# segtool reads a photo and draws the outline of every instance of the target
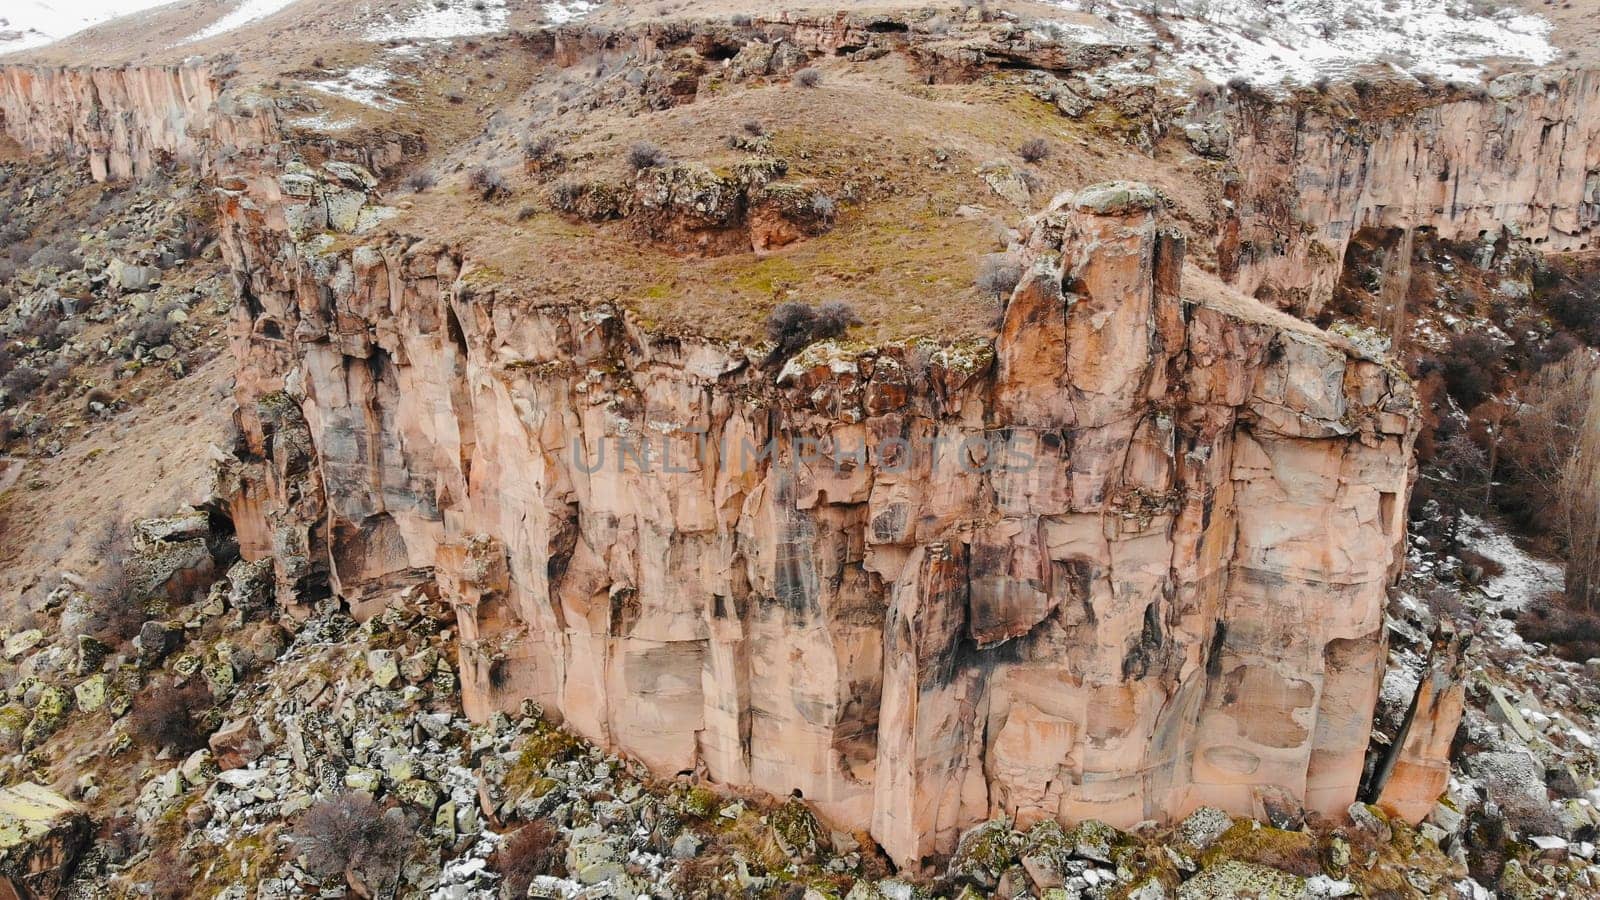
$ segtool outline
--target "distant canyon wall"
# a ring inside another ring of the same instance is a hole
[[[197,165],[209,161],[214,128],[219,127],[218,101],[222,87],[207,66],[80,68],[12,65],[0,67],[0,127],[31,153],[85,157],[95,180],[136,178],[150,174],[165,160]]]
[[[1315,315],[1332,295],[1350,238],[1361,228],[1427,229],[1448,240],[1496,239],[1507,228],[1541,250],[1558,252],[1600,249],[1600,71],[1589,70],[1548,75],[1520,73],[1500,77],[1482,97],[1464,97],[1370,120],[1354,119],[1324,103],[1273,103],[1249,98],[1231,102],[1213,117],[1225,122],[1231,138],[1228,153],[1234,180],[1225,192],[1237,216],[1222,232],[1218,256],[1225,273],[1247,292],[1302,315]]]

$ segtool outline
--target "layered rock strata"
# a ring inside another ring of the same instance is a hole
[[[0,66],[0,128],[30,152],[86,157],[95,180],[141,178],[169,161],[200,165],[210,162],[213,143],[254,143],[234,139],[241,119],[223,113],[217,104],[223,87],[207,65],[100,68]]]
[[[557,306],[499,293],[450,248],[400,239],[328,253],[282,228],[298,200],[264,178],[224,205],[225,245],[242,287],[233,336],[248,453],[231,471],[234,519],[246,554],[273,557],[281,585],[309,597],[335,590],[362,614],[402,585],[423,584],[457,606],[467,709],[478,717],[531,696],[579,732],[667,772],[698,771],[721,783],[803,795],[837,823],[867,828],[896,860],[909,864],[951,851],[962,828],[995,815],[1133,822],[1178,817],[1204,803],[1257,815],[1285,805],[1341,815],[1357,792],[1382,657],[1381,601],[1398,566],[1414,415],[1409,387],[1388,365],[1183,267],[1182,242],[1163,229],[1148,189],[1116,184],[1063,200],[1028,225],[1027,273],[994,346],[892,345],[861,353],[819,344],[789,362],[776,382],[741,348],[649,334],[617,309]]]
[[[1318,103],[1275,104],[1247,98],[1218,113],[1231,142],[1225,151],[1238,179],[1228,188],[1238,216],[1233,228],[1223,229],[1219,258],[1245,291],[1303,315],[1314,315],[1332,295],[1350,239],[1362,228],[1429,229],[1446,240],[1496,239],[1505,228],[1548,251],[1580,251],[1600,247],[1600,70],[1549,74],[1514,73],[1495,79],[1484,96],[1462,96],[1401,113],[1359,118]]]

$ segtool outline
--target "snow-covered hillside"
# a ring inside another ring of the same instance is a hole
[[[101,22],[165,4],[172,0],[7,0],[0,8],[0,54],[46,45]]]
[[[1059,7],[1099,18],[1092,24],[1086,17],[1040,26],[1078,40],[1156,45],[1167,61],[1165,74],[1200,75],[1218,84],[1239,77],[1260,86],[1291,82],[1305,85],[1323,76],[1337,78],[1359,68],[1376,65],[1448,79],[1478,79],[1485,60],[1499,58],[1540,65],[1553,61],[1558,51],[1547,41],[1552,25],[1539,16],[1516,13],[1482,0],[1142,0],[1053,0]]]

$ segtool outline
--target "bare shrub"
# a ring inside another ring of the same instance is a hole
[[[795,82],[802,87],[809,88],[813,88],[817,87],[822,83],[823,77],[821,71],[815,68],[809,67],[797,72],[794,77]]]
[[[539,210],[536,205],[523,205],[518,211],[516,215],[516,221],[520,222],[524,222],[536,216]]]
[[[753,137],[758,137],[763,136],[766,132],[765,126],[759,119],[750,119],[744,121],[741,125],[741,129],[744,133]]]
[[[504,176],[498,171],[486,166],[479,166],[469,173],[469,186],[483,201],[494,202],[509,197],[512,192]]]
[[[502,875],[502,897],[519,898],[527,896],[529,886],[536,876],[565,876],[564,843],[557,829],[544,819],[534,821],[511,834],[493,857],[494,868]]]
[[[815,308],[800,302],[786,302],[779,305],[769,315],[766,324],[767,335],[775,345],[767,360],[768,367],[781,363],[809,344],[843,335],[851,327],[861,322],[853,307],[845,301],[828,301]]]
[[[627,161],[630,167],[636,171],[641,171],[666,166],[670,161],[668,155],[658,146],[647,141],[639,141],[629,146],[627,153]]]
[[[585,189],[581,183],[570,179],[557,182],[552,188],[550,194],[550,203],[557,210],[569,213],[575,211],[584,194]]]
[[[411,192],[419,194],[427,191],[437,183],[437,178],[434,173],[426,169],[420,169],[409,174],[405,180],[405,185]]]
[[[1017,151],[1019,155],[1025,162],[1036,163],[1048,158],[1051,152],[1051,144],[1043,138],[1033,138],[1020,145]]]
[[[357,792],[349,792],[315,803],[300,816],[291,835],[292,846],[304,858],[307,871],[324,881],[338,875],[361,880],[376,895],[382,895],[380,888],[393,882],[416,840],[413,821],[400,809],[385,810],[368,795]]]
[[[176,325],[169,317],[171,309],[164,306],[149,311],[137,318],[131,325],[130,333],[133,339],[133,346],[156,347],[169,343],[175,333]]]
[[[1500,356],[1499,349],[1493,340],[1484,335],[1475,333],[1457,336],[1435,361],[1444,379],[1448,393],[1465,410],[1471,410],[1489,398],[1495,388],[1494,361]]]
[[[204,725],[204,713],[213,703],[210,692],[198,683],[191,683],[181,687],[167,686],[154,688],[135,699],[128,720],[128,733],[135,742],[154,751],[167,749],[178,755],[186,755],[204,746],[208,737]]]
[[[555,139],[549,135],[529,136],[522,144],[522,150],[524,158],[531,161],[544,161],[552,155],[556,148]]]
[[[15,399],[29,396],[45,382],[45,374],[30,365],[22,364],[12,369],[0,382],[9,397]]]
[[[1518,616],[1515,627],[1524,640],[1547,644],[1559,657],[1577,662],[1600,656],[1600,613],[1578,608],[1561,595],[1542,598],[1529,605]]]
[[[998,299],[1014,290],[1021,278],[1022,272],[1021,264],[1013,255],[1006,253],[986,254],[982,259],[975,281],[977,287],[984,292],[995,294]]]

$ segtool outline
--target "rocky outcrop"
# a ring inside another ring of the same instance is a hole
[[[720,783],[802,795],[836,823],[866,827],[903,864],[951,852],[962,829],[1001,813],[1024,822],[1094,817],[1125,825],[1212,805],[1248,814],[1290,805],[1341,815],[1357,791],[1382,656],[1381,599],[1398,565],[1414,414],[1408,386],[1388,365],[1183,267],[1181,242],[1164,230],[1148,189],[1115,184],[1062,200],[1028,226],[1027,273],[994,346],[892,345],[862,352],[818,344],[787,363],[776,385],[742,348],[649,334],[619,310],[542,305],[539,298],[504,295],[449,248],[397,238],[335,253],[285,231],[296,200],[262,178],[224,206],[224,244],[242,287],[233,334],[248,454],[229,470],[240,546],[249,557],[273,557],[281,586],[342,594],[359,614],[406,584],[434,591],[457,608],[466,708],[477,718],[532,697],[579,732],[665,772],[699,771]]]
[[[1447,240],[1473,240],[1509,229],[1545,251],[1576,251],[1600,247],[1600,71],[1577,71],[1556,75],[1515,73],[1494,80],[1485,96],[1458,96],[1395,114],[1360,115],[1321,100],[1278,104],[1246,97],[1216,115],[1227,121],[1233,139],[1226,151],[1238,180],[1228,189],[1239,218],[1234,228],[1223,228],[1218,257],[1242,290],[1303,315],[1314,315],[1332,295],[1349,241],[1361,228],[1428,229]],[[1216,132],[1192,125],[1190,134],[1205,137]]]
[[[1447,786],[1451,775],[1450,747],[1461,721],[1465,705],[1466,681],[1465,649],[1469,638],[1456,634],[1452,627],[1445,625],[1434,635],[1423,676],[1394,746],[1375,775],[1376,803],[1388,813],[1415,822],[1430,814]]]
[[[90,841],[90,827],[88,819],[80,807],[39,784],[24,782],[0,790],[0,885],[9,890],[9,896],[22,898],[59,896],[79,857]]]

